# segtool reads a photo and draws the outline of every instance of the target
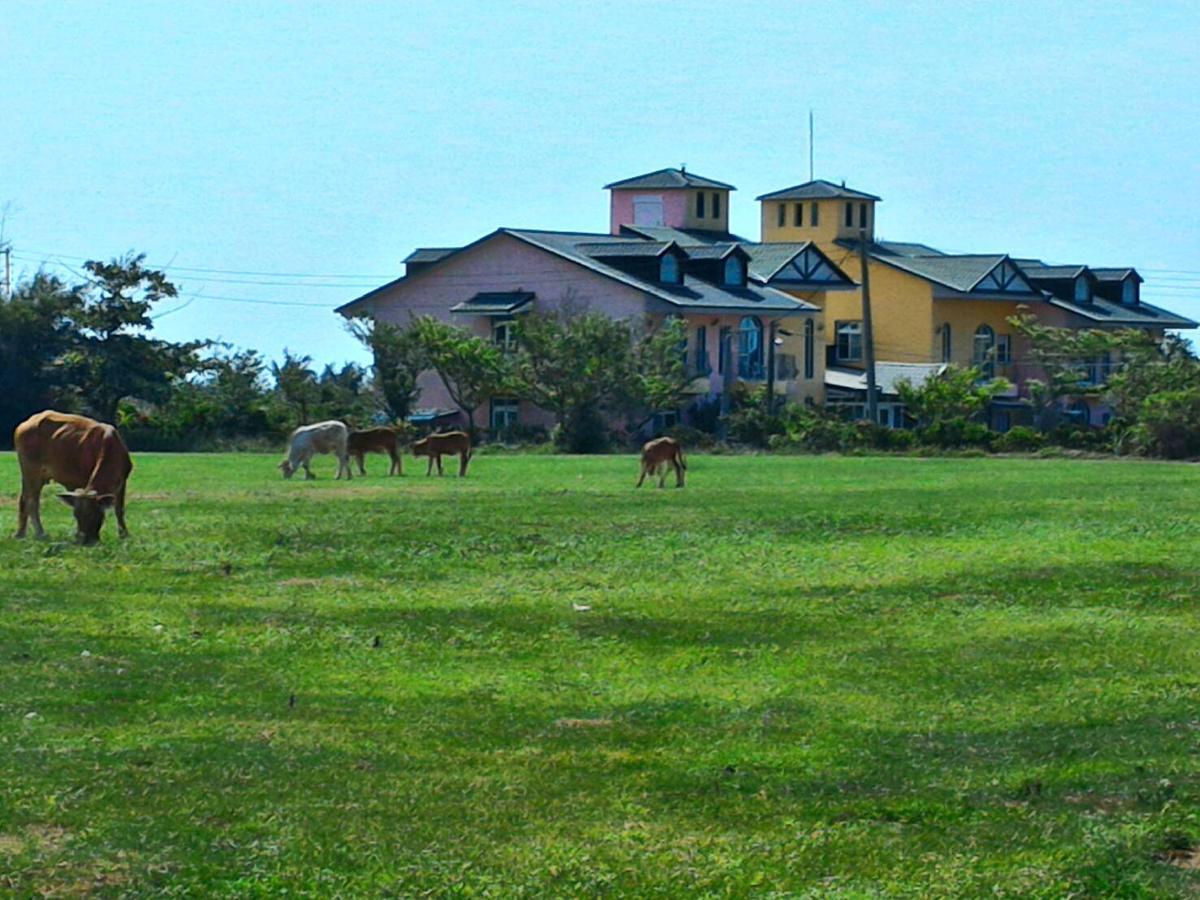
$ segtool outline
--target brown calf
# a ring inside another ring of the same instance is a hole
[[[681,446],[674,438],[662,437],[648,442],[643,446],[641,458],[641,474],[635,487],[640,487],[647,475],[659,474],[659,489],[664,487],[668,468],[674,468],[676,476],[676,488],[684,487],[684,472],[686,468]]]
[[[460,455],[459,477],[464,477],[472,454],[470,439],[466,432],[454,431],[437,434],[432,434],[413,443],[412,450],[414,456],[426,455],[429,459],[427,475],[431,474],[435,461],[439,476],[443,474],[441,455]]]
[[[128,536],[124,512],[127,479],[132,469],[132,463],[125,445],[114,427],[85,417],[48,410],[32,416],[15,428],[14,439],[22,480],[16,538],[25,537],[27,521],[32,520],[35,536],[45,537],[40,517],[40,497],[43,486],[52,479],[68,490],[58,497],[73,510],[77,525],[77,539],[84,544],[96,543],[108,509],[114,509],[121,537]]]
[[[371,452],[385,453],[390,457],[391,463],[388,475],[402,475],[402,458],[397,449],[397,439],[395,431],[390,428],[380,427],[358,431],[351,431],[348,440],[348,452],[351,459],[356,460],[361,475],[366,475],[364,463],[365,454]]]

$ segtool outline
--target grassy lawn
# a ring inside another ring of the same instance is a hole
[[[633,490],[634,458],[477,456],[468,480],[427,478],[409,457],[404,478],[385,479],[380,456],[369,478],[338,484],[325,457],[318,482],[281,481],[272,455],[137,455],[131,485],[129,541],[119,542],[110,521],[98,548],[74,547],[69,510],[45,495],[46,542],[0,540],[0,892],[200,895],[743,896],[1186,895],[1200,890],[1200,873],[1163,861],[1164,853],[1200,844],[1200,468],[1188,465],[984,459],[948,460],[691,456],[687,490]],[[0,454],[1,515],[6,536],[15,524],[16,462]]]

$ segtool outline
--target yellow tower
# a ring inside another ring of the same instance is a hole
[[[840,238],[857,238],[860,230],[865,228],[869,239],[873,239],[875,212],[875,203],[880,201],[880,197],[821,180],[816,180],[759,196],[761,216],[761,242],[795,242],[812,241],[820,245],[828,245]]]

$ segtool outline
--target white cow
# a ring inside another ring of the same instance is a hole
[[[338,480],[344,474],[348,480],[352,478],[348,454],[349,428],[341,421],[331,420],[296,428],[289,437],[288,456],[279,465],[285,479],[289,479],[301,466],[305,471],[307,480],[315,478],[309,466],[310,459],[316,454],[332,453],[338,459]]]

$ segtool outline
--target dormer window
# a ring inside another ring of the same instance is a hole
[[[660,282],[670,284],[678,284],[681,280],[681,270],[679,261],[674,254],[668,252],[661,257],[660,266]]]
[[[1122,290],[1121,301],[1124,306],[1136,306],[1138,303],[1138,294],[1137,285],[1134,279],[1131,277],[1124,280],[1122,284]]]
[[[1081,275],[1076,278],[1074,285],[1074,298],[1077,303],[1082,303],[1086,304],[1091,302],[1091,290],[1086,275]]]
[[[705,218],[706,210],[705,202],[706,200],[706,193],[701,191],[696,194],[696,216],[701,219]]]
[[[737,255],[728,257],[725,261],[724,270],[724,284],[727,286],[734,286],[739,287],[744,286],[745,280],[745,269],[743,260]]]

